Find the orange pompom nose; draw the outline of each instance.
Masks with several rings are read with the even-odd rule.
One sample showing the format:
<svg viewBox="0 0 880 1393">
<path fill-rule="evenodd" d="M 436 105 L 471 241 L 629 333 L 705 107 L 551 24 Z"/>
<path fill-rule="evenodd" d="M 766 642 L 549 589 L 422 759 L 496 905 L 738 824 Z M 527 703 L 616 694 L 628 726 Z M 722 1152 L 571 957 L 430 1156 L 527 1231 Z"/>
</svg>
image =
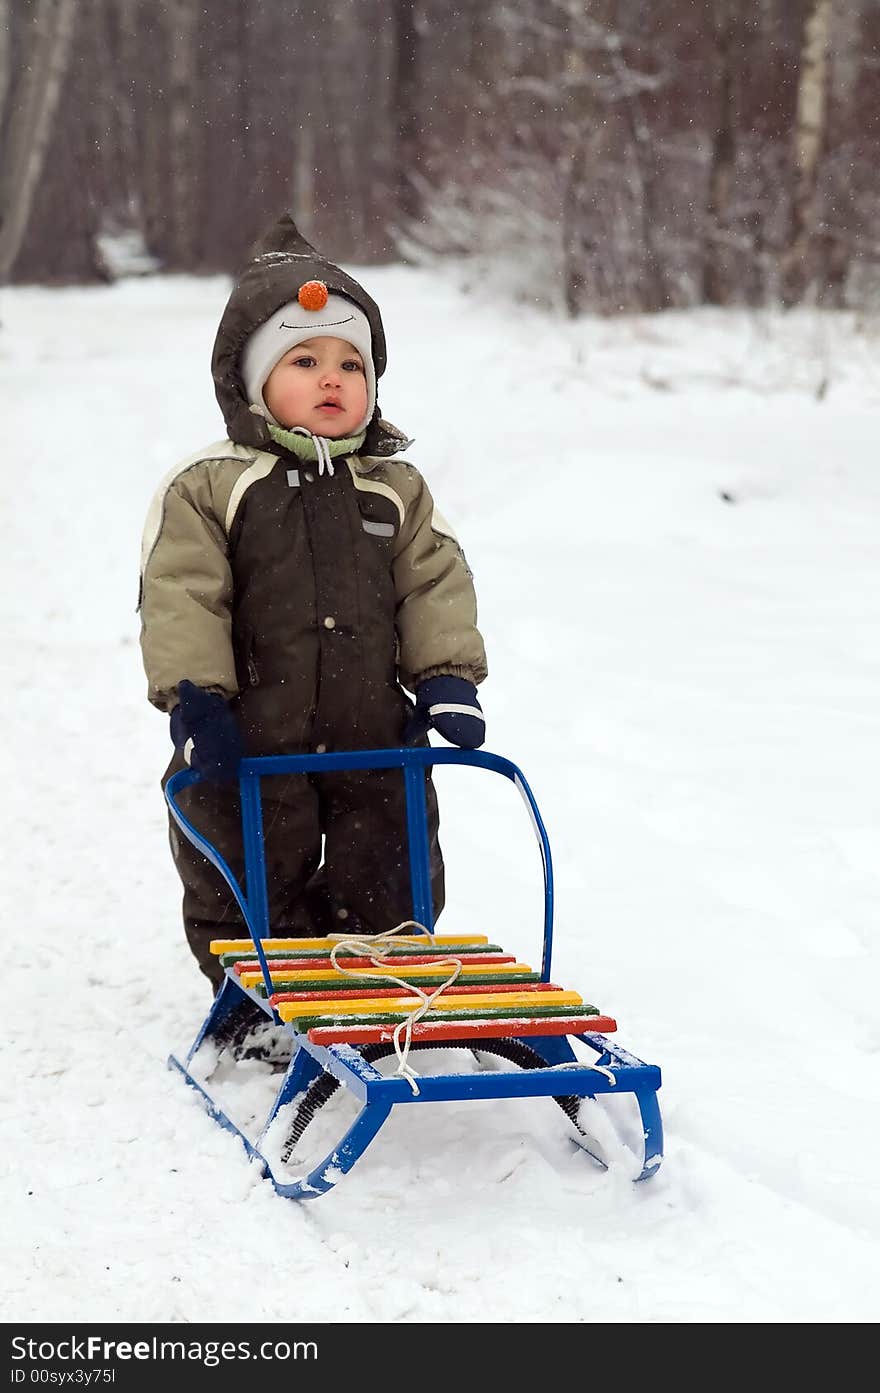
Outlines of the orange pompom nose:
<svg viewBox="0 0 880 1393">
<path fill-rule="evenodd" d="M 305 309 L 311 311 L 318 311 L 324 308 L 328 300 L 328 288 L 324 282 L 317 280 L 311 280 L 302 285 L 298 292 L 297 299 L 299 304 Z"/>
</svg>

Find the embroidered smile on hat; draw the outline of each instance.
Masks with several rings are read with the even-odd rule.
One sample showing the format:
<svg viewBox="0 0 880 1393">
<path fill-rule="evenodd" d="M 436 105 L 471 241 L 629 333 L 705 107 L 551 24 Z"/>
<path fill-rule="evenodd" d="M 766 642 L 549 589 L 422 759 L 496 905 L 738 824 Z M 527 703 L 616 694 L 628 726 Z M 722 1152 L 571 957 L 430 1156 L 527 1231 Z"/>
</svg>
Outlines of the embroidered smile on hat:
<svg viewBox="0 0 880 1393">
<path fill-rule="evenodd" d="M 329 292 L 323 281 L 309 281 L 300 288 L 296 299 L 284 305 L 250 335 L 241 354 L 241 373 L 251 410 L 257 409 L 270 423 L 277 425 L 263 398 L 263 387 L 274 367 L 285 354 L 301 342 L 317 337 L 336 337 L 351 343 L 363 358 L 367 391 L 367 409 L 358 431 L 364 430 L 373 416 L 376 400 L 376 381 L 370 324 L 365 314 L 353 301 L 342 295 Z"/>
</svg>

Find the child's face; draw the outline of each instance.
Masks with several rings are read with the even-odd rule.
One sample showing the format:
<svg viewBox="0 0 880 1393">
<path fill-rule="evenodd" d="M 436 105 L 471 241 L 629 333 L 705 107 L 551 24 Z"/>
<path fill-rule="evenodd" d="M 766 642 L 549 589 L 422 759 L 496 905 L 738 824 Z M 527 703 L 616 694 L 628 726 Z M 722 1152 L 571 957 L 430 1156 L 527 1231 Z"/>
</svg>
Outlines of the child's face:
<svg viewBox="0 0 880 1393">
<path fill-rule="evenodd" d="M 272 370 L 263 388 L 263 400 L 278 423 L 285 428 L 300 426 L 308 428 L 313 434 L 331 438 L 343 438 L 351 434 L 361 425 L 367 409 L 367 387 L 362 356 L 352 344 L 337 337 L 315 337 L 298 344 L 282 357 Z"/>
</svg>

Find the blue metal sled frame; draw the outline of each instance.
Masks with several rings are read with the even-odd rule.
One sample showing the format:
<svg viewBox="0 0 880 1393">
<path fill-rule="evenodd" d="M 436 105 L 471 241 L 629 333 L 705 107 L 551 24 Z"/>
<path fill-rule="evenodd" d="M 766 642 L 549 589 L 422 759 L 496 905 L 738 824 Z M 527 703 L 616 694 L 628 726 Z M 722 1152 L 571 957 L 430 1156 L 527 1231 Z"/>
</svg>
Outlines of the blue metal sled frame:
<svg viewBox="0 0 880 1393">
<path fill-rule="evenodd" d="M 385 1077 L 350 1044 L 319 1046 L 281 1020 L 269 1001 L 243 986 L 230 967 L 224 982 L 184 1062 L 172 1055 L 168 1061 L 201 1096 L 212 1118 L 241 1138 L 250 1157 L 258 1162 L 280 1196 L 298 1199 L 316 1197 L 332 1188 L 360 1158 L 396 1104 L 422 1104 L 434 1101 L 569 1095 L 581 1097 L 632 1092 L 637 1102 L 643 1128 L 644 1148 L 638 1181 L 656 1174 L 662 1159 L 663 1134 L 657 1092 L 661 1084 L 660 1068 L 646 1064 L 598 1033 L 575 1036 L 598 1055 L 592 1064 L 579 1060 L 566 1036 L 529 1036 L 524 1042 L 546 1061 L 546 1068 L 419 1076 L 417 1094 L 403 1076 Z M 351 769 L 401 768 L 405 784 L 413 917 L 431 933 L 433 922 L 424 774 L 431 766 L 455 764 L 491 770 L 512 780 L 527 805 L 543 859 L 544 915 L 541 980 L 550 982 L 553 929 L 553 877 L 549 841 L 533 794 L 518 766 L 492 752 L 422 747 L 253 758 L 240 762 L 240 784 L 245 871 L 244 892 L 226 861 L 183 814 L 176 800 L 180 790 L 200 781 L 199 773 L 185 769 L 170 778 L 164 792 L 172 815 L 183 833 L 223 875 L 238 902 L 256 950 L 268 995 L 274 990 L 262 940 L 270 936 L 260 788 L 263 776 Z M 246 997 L 256 1003 L 272 1022 L 291 1034 L 296 1046 L 284 1079 L 257 1140 L 253 1141 L 224 1113 L 189 1069 L 195 1054 Z M 275 1175 L 260 1146 L 277 1114 L 326 1070 L 363 1103 L 360 1113 L 334 1149 L 306 1175 L 287 1182 Z M 603 1159 L 582 1142 L 583 1149 L 603 1166 Z M 480 1039 L 473 1039 L 473 1050 L 479 1052 Z"/>
</svg>

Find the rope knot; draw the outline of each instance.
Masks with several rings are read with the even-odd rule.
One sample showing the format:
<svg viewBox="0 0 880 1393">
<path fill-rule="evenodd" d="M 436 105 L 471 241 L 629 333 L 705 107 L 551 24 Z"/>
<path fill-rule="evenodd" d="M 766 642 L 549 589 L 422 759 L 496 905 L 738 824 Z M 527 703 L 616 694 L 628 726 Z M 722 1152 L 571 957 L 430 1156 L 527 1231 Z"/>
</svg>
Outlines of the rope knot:
<svg viewBox="0 0 880 1393">
<path fill-rule="evenodd" d="M 394 942 L 410 942 L 416 944 L 426 937 L 430 946 L 436 946 L 435 936 L 416 920 L 409 920 L 402 922 L 392 929 L 370 937 L 332 933 L 328 936 L 335 941 L 330 953 L 330 958 L 335 970 L 346 976 L 368 981 L 388 982 L 420 999 L 420 1004 L 394 1027 L 392 1038 L 398 1062 L 397 1073 L 406 1078 L 414 1094 L 419 1095 L 418 1075 L 408 1061 L 412 1040 L 413 1025 L 424 1016 L 445 990 L 455 982 L 461 973 L 463 965 L 460 959 L 453 957 L 435 959 L 438 966 L 449 966 L 452 970 L 449 976 L 429 993 L 414 983 L 403 982 L 397 977 L 381 972 L 374 973 L 341 967 L 338 962 L 339 955 L 365 957 L 377 968 L 393 968 L 396 964 L 380 951 Z M 407 929 L 417 930 L 419 933 L 405 934 Z"/>
</svg>

